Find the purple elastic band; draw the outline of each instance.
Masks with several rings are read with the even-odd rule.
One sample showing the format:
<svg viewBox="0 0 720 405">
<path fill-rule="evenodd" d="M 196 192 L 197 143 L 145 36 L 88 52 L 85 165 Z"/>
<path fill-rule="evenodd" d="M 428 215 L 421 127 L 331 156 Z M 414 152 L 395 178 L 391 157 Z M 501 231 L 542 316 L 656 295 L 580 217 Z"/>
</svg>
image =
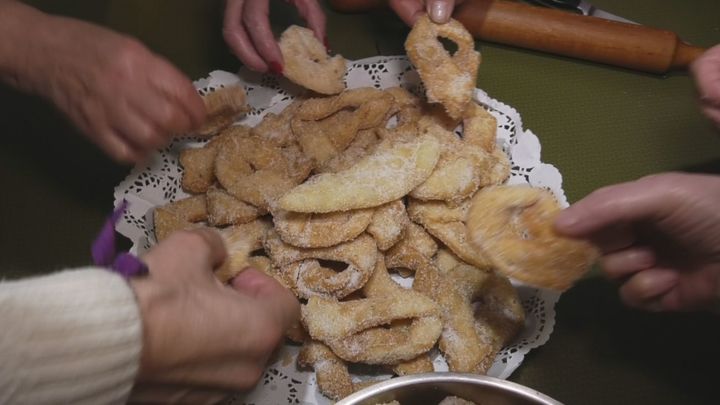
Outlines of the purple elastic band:
<svg viewBox="0 0 720 405">
<path fill-rule="evenodd" d="M 128 278 L 148 272 L 146 265 L 135 256 L 129 253 L 124 252 L 118 255 L 116 245 L 115 232 L 114 228 L 129 204 L 124 200 L 112 213 L 103 226 L 99 234 L 93 243 L 91 249 L 93 263 L 98 266 L 106 267 Z"/>
</svg>

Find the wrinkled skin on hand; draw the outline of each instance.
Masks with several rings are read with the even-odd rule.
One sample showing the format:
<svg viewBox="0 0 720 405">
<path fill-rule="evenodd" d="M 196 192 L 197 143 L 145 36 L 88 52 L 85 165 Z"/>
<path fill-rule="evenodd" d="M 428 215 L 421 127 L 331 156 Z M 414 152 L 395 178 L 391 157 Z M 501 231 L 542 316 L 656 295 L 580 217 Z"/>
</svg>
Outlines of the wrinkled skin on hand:
<svg viewBox="0 0 720 405">
<path fill-rule="evenodd" d="M 6 10 L 15 21 L 8 23 L 6 29 L 12 29 L 11 24 L 16 24 L 15 31 L 19 31 L 21 44 L 11 49 L 16 61 L 15 74 L 7 81 L 19 88 L 45 97 L 54 104 L 92 141 L 111 157 L 120 162 L 138 162 L 154 150 L 169 143 L 173 135 L 188 132 L 202 124 L 206 114 L 204 105 L 189 79 L 164 59 L 150 51 L 137 40 L 95 25 L 69 18 L 46 15 L 19 3 L 9 2 Z"/>
<path fill-rule="evenodd" d="M 227 0 L 224 17 L 223 33 L 226 42 L 236 56 L 250 69 L 260 72 L 265 72 L 269 71 L 276 74 L 282 74 L 283 68 L 283 59 L 277 42 L 272 31 L 269 18 L 270 12 L 270 0 Z M 325 24 L 327 19 L 317 0 L 286 0 L 297 8 L 299 14 L 303 18 L 319 40 L 327 45 Z"/>
<path fill-rule="evenodd" d="M 701 108 L 705 115 L 712 120 L 715 125 L 720 129 L 720 45 L 717 45 L 707 51 L 698 59 L 693 64 L 691 68 L 700 97 Z"/>
<path fill-rule="evenodd" d="M 232 390 L 248 390 L 261 378 L 267 361 L 272 352 L 282 340 L 285 332 L 299 317 L 299 304 L 295 296 L 273 279 L 257 270 L 247 269 L 231 280 L 229 285 L 223 284 L 213 276 L 213 271 L 225 261 L 227 255 L 222 240 L 216 231 L 208 229 L 175 232 L 147 253 L 142 259 L 148 266 L 150 276 L 131 280 L 131 285 L 138 299 L 143 325 L 143 345 L 139 381 L 157 384 L 194 386 Z"/>
<path fill-rule="evenodd" d="M 556 230 L 566 236 L 587 239 L 597 245 L 603 253 L 601 264 L 607 276 L 621 281 L 620 296 L 628 306 L 655 311 L 679 311 L 707 309 L 717 302 L 720 278 L 720 176 L 668 173 L 642 178 L 636 181 L 615 185 L 599 189 L 561 213 L 556 222 Z"/>
</svg>

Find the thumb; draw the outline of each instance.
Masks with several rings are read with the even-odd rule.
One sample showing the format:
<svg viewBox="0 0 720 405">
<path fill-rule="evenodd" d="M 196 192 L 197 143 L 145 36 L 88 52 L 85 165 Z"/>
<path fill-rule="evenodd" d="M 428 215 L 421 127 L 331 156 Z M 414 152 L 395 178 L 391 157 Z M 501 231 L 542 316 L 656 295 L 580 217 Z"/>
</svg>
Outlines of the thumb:
<svg viewBox="0 0 720 405">
<path fill-rule="evenodd" d="M 300 315 L 300 308 L 299 303 L 295 295 L 284 287 L 277 281 L 271 277 L 260 271 L 249 267 L 233 278 L 230 284 L 234 290 L 262 302 L 273 310 L 281 318 L 283 329 L 286 330 L 298 320 Z"/>
<path fill-rule="evenodd" d="M 682 191 L 677 186 L 683 183 L 674 177 L 679 175 L 671 174 L 646 177 L 636 181 L 605 187 L 598 190 L 561 212 L 555 222 L 555 227 L 558 232 L 567 236 L 583 238 L 588 237 L 601 230 L 616 225 L 624 225 L 647 221 L 657 221 L 666 217 L 675 210 L 682 197 Z"/>
<path fill-rule="evenodd" d="M 443 24 L 449 21 L 451 17 L 455 4 L 455 0 L 427 0 L 426 5 L 427 13 L 432 21 L 438 24 Z"/>
</svg>

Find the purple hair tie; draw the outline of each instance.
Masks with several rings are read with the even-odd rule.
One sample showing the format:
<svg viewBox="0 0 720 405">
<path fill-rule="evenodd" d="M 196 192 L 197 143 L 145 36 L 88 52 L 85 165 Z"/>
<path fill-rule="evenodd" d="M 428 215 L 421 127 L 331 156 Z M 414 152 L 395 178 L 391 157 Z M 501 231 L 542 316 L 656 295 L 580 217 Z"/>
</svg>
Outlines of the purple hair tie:
<svg viewBox="0 0 720 405">
<path fill-rule="evenodd" d="M 127 252 L 123 252 L 118 255 L 116 245 L 115 232 L 114 228 L 120 218 L 127 208 L 128 204 L 124 199 L 121 204 L 114 210 L 103 226 L 99 234 L 93 243 L 91 249 L 93 261 L 95 265 L 105 267 L 127 278 L 143 274 L 148 272 L 147 266 L 135 256 Z"/>
</svg>

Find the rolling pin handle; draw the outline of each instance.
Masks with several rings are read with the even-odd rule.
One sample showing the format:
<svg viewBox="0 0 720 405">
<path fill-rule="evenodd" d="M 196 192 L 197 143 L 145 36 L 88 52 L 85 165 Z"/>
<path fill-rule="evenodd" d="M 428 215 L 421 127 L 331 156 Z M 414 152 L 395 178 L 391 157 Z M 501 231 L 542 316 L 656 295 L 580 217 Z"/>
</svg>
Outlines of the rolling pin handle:
<svg viewBox="0 0 720 405">
<path fill-rule="evenodd" d="M 685 70 L 689 68 L 689 66 L 707 50 L 703 48 L 691 45 L 682 41 L 678 41 L 677 48 L 670 68 L 673 70 Z"/>
</svg>

